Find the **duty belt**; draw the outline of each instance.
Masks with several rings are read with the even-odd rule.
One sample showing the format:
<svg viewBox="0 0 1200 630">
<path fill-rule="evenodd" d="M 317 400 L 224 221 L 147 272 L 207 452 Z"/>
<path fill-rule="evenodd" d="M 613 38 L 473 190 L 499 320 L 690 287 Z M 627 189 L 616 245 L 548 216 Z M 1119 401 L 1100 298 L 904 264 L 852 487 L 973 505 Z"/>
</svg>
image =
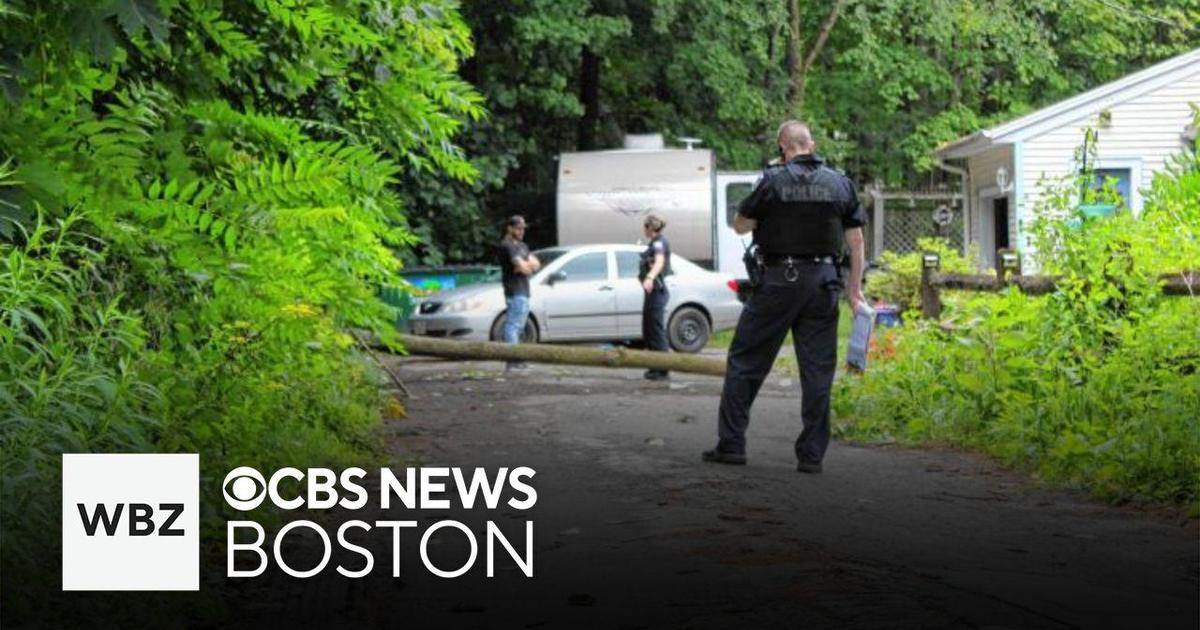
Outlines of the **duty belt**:
<svg viewBox="0 0 1200 630">
<path fill-rule="evenodd" d="M 835 264 L 835 258 L 830 255 L 807 255 L 785 254 L 764 254 L 764 264 L 769 267 L 781 266 L 782 267 L 794 267 L 799 265 L 820 264 Z"/>
<path fill-rule="evenodd" d="M 809 255 L 790 255 L 768 254 L 764 256 L 764 266 L 769 269 L 783 269 L 784 279 L 789 282 L 795 282 L 800 278 L 802 266 L 827 264 L 833 265 L 835 261 L 833 256 Z"/>
</svg>

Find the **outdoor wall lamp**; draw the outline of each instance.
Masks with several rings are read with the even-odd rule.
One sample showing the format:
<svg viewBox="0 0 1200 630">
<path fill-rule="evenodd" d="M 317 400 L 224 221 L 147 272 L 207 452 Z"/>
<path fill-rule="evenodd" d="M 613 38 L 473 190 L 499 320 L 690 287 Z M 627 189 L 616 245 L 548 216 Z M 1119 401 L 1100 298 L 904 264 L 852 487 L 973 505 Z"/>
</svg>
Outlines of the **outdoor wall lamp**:
<svg viewBox="0 0 1200 630">
<path fill-rule="evenodd" d="M 997 168 L 995 180 L 997 188 L 998 188 L 1001 194 L 1006 194 L 1014 189 L 1015 183 L 1009 181 L 1009 174 L 1007 170 L 1003 165 Z"/>
</svg>

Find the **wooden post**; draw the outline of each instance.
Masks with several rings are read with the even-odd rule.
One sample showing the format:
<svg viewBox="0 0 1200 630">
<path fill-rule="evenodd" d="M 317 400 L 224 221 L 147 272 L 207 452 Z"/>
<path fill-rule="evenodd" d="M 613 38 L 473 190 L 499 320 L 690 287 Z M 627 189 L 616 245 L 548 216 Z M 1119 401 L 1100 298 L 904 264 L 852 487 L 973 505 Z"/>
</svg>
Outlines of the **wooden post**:
<svg viewBox="0 0 1200 630">
<path fill-rule="evenodd" d="M 1020 276 L 1022 274 L 1019 254 L 1014 250 L 1010 248 L 1002 248 L 997 250 L 995 255 L 997 276 L 1003 285 L 1009 275 Z"/>
<path fill-rule="evenodd" d="M 1183 296 L 1195 298 L 1200 296 L 1200 269 L 1186 270 L 1175 273 L 1162 274 L 1159 279 L 1164 283 L 1162 289 L 1165 296 Z"/>
<path fill-rule="evenodd" d="M 925 252 L 922 256 L 921 297 L 921 303 L 922 317 L 926 319 L 939 319 L 942 309 L 940 298 L 940 292 L 934 281 L 934 277 L 940 269 L 940 260 L 937 254 L 933 252 Z"/>
<path fill-rule="evenodd" d="M 885 198 L 883 192 L 883 187 L 881 183 L 877 182 L 872 189 L 872 194 L 874 203 L 873 220 L 873 250 L 871 253 L 872 259 L 878 259 L 884 249 L 884 224 Z"/>
</svg>

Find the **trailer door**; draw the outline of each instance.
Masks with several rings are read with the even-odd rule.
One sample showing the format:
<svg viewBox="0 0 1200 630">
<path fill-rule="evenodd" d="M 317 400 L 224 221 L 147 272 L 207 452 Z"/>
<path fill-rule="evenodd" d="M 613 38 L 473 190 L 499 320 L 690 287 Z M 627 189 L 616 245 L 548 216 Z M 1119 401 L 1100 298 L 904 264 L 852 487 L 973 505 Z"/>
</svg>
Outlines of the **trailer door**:
<svg viewBox="0 0 1200 630">
<path fill-rule="evenodd" d="M 761 173 L 717 173 L 716 210 L 714 214 L 714 239 L 717 244 L 717 260 L 714 266 L 719 272 L 730 275 L 739 280 L 747 280 L 747 275 L 743 262 L 744 250 L 750 246 L 752 239 L 751 234 L 737 235 L 733 228 L 733 220 L 740 202 L 749 195 L 761 177 Z"/>
</svg>

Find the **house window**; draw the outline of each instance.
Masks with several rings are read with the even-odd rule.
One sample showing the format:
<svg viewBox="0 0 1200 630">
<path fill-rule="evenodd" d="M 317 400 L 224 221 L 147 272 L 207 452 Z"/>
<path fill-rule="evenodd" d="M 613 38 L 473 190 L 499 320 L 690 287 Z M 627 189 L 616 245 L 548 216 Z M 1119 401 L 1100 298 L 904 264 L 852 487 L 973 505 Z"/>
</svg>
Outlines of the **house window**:
<svg viewBox="0 0 1200 630">
<path fill-rule="evenodd" d="M 1132 207 L 1132 169 L 1128 168 L 1098 168 L 1094 170 L 1094 175 L 1091 185 L 1094 190 L 1101 190 L 1110 179 L 1115 181 L 1115 188 L 1119 193 L 1127 208 Z"/>
</svg>

